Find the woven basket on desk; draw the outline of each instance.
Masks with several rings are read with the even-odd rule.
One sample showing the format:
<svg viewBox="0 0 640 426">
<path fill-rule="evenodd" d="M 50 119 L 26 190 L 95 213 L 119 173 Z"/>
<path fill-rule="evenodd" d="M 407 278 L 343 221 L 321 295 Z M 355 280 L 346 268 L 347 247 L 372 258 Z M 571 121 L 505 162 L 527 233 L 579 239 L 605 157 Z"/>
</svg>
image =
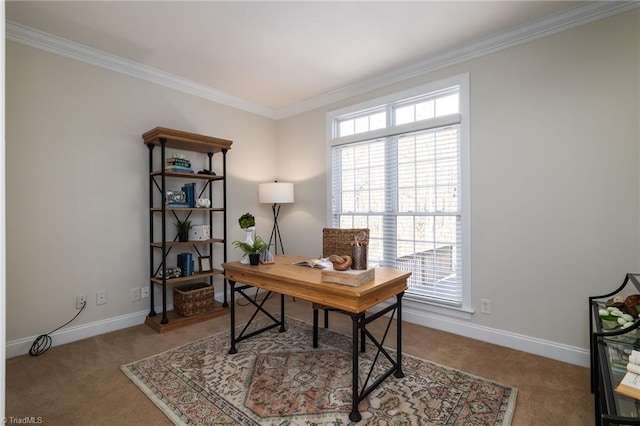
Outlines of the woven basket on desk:
<svg viewBox="0 0 640 426">
<path fill-rule="evenodd" d="M 174 287 L 173 292 L 173 299 L 174 311 L 181 316 L 190 316 L 211 311 L 214 307 L 214 290 L 213 286 L 203 282 L 198 283 L 188 284 Z"/>
<path fill-rule="evenodd" d="M 364 242 L 368 243 L 369 239 L 369 228 L 351 228 L 347 229 L 331 228 L 323 228 L 323 249 L 322 256 L 327 257 L 333 254 L 342 255 L 346 254 L 351 255 L 351 247 L 354 242 L 356 237 L 363 231 L 365 236 Z"/>
</svg>

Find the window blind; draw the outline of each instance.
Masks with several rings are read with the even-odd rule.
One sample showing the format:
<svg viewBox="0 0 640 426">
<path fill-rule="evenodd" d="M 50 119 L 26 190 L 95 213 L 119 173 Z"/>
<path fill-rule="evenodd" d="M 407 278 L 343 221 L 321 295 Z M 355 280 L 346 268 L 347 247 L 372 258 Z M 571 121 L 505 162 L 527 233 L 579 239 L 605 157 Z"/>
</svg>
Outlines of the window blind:
<svg viewBox="0 0 640 426">
<path fill-rule="evenodd" d="M 337 118 L 334 122 L 336 139 L 331 149 L 331 226 L 345 228 L 370 228 L 369 261 L 412 272 L 406 297 L 457 307 L 463 305 L 462 260 L 461 143 L 460 116 L 458 112 L 458 94 L 455 89 L 449 88 L 438 93 Z M 381 125 L 381 114 L 386 118 L 386 128 Z"/>
</svg>

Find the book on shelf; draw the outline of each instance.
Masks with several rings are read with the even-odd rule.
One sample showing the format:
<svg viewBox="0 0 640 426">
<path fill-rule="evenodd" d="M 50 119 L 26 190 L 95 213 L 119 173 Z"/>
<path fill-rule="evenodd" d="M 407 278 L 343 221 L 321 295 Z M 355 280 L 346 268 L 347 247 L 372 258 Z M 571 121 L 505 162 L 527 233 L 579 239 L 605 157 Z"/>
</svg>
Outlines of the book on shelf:
<svg viewBox="0 0 640 426">
<path fill-rule="evenodd" d="M 194 170 L 190 168 L 178 166 L 169 166 L 165 168 L 165 170 L 170 172 L 189 173 L 194 173 Z"/>
<path fill-rule="evenodd" d="M 187 167 L 191 167 L 191 163 L 189 160 L 183 159 L 170 158 L 166 160 L 167 163 L 173 165 L 183 166 Z"/>
<path fill-rule="evenodd" d="M 331 262 L 327 259 L 308 259 L 300 261 L 293 263 L 296 265 L 305 266 L 315 268 L 323 269 L 331 266 Z"/>
<path fill-rule="evenodd" d="M 636 399 L 640 399 L 640 351 L 632 350 L 632 352 L 629 356 L 626 372 L 620 383 L 615 390 L 619 393 Z"/>
</svg>

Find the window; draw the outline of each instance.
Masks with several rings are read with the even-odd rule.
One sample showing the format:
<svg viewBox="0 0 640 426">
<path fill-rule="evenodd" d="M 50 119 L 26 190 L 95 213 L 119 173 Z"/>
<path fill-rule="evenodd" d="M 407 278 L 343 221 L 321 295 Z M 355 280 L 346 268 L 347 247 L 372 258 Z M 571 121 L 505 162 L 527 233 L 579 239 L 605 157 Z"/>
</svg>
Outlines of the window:
<svg viewBox="0 0 640 426">
<path fill-rule="evenodd" d="M 330 129 L 330 226 L 345 228 L 370 228 L 369 260 L 379 264 L 412 271 L 406 298 L 466 310 L 470 308 L 468 269 L 469 260 L 468 173 L 468 106 L 467 74 L 458 77 L 331 113 L 327 116 Z"/>
</svg>

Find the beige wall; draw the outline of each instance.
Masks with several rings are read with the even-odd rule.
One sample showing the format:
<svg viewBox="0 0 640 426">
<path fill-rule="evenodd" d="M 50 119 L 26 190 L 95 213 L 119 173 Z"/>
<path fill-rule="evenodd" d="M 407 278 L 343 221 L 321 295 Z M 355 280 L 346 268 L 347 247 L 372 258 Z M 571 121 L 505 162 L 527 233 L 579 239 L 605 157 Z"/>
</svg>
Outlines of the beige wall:
<svg viewBox="0 0 640 426">
<path fill-rule="evenodd" d="M 480 336 L 484 325 L 493 329 L 496 342 L 512 337 L 540 339 L 580 348 L 588 348 L 587 297 L 615 288 L 628 272 L 640 271 L 639 222 L 639 102 L 640 12 L 636 10 L 473 60 L 325 108 L 280 121 L 278 129 L 280 172 L 297 182 L 296 191 L 305 195 L 281 224 L 284 235 L 319 235 L 326 219 L 326 174 L 319 159 L 326 158 L 325 118 L 328 110 L 465 72 L 470 73 L 471 143 L 471 172 L 472 304 L 476 311 L 469 322 L 452 320 L 449 330 Z M 319 247 L 309 246 L 303 238 L 294 238 L 290 251 L 315 255 Z M 492 316 L 479 314 L 480 298 L 492 299 Z M 441 318 L 427 316 L 418 320 L 428 325 L 441 326 Z"/>
<path fill-rule="evenodd" d="M 7 342 L 25 340 L 62 324 L 75 313 L 75 295 L 88 293 L 91 302 L 76 324 L 104 321 L 146 310 L 146 301 L 130 303 L 129 290 L 147 284 L 147 151 L 141 141 L 140 133 L 159 125 L 231 139 L 234 143 L 228 159 L 230 240 L 244 238 L 234 221 L 245 210 L 258 215 L 258 233 L 268 237 L 271 224 L 269 206 L 257 204 L 257 183 L 274 179 L 296 182 L 295 204 L 282 206 L 280 223 L 286 252 L 315 256 L 321 251 L 320 235 L 326 220 L 326 111 L 464 72 L 470 73 L 471 116 L 472 304 L 478 311 L 480 297 L 493 300 L 493 315 L 474 314 L 469 322 L 439 316 L 417 317 L 425 324 L 485 338 L 509 345 L 509 340 L 545 342 L 571 350 L 588 348 L 586 297 L 613 288 L 628 271 L 640 271 L 639 145 L 640 43 L 640 11 L 636 10 L 457 65 L 332 105 L 276 122 L 135 79 L 13 43 L 7 43 L 6 77 L 7 233 Z M 108 289 L 109 304 L 95 307 L 95 290 Z M 230 258 L 240 257 L 230 247 Z"/>
<path fill-rule="evenodd" d="M 140 80 L 10 42 L 7 46 L 6 77 L 6 107 L 7 299 L 7 342 L 31 337 L 51 330 L 67 321 L 76 313 L 75 296 L 88 293 L 88 307 L 71 326 L 103 321 L 148 309 L 148 299 L 131 303 L 130 288 L 148 285 L 148 151 L 141 138 L 142 133 L 158 125 L 233 140 L 228 156 L 229 228 L 230 240 L 245 239 L 235 220 L 248 209 L 258 216 L 258 223 L 270 228 L 270 208 L 257 204 L 257 183 L 272 179 L 276 172 L 275 121 L 217 104 Z M 95 306 L 95 292 L 105 288 L 108 293 L 108 305 Z M 239 253 L 230 246 L 229 259 L 239 259 Z"/>
</svg>

